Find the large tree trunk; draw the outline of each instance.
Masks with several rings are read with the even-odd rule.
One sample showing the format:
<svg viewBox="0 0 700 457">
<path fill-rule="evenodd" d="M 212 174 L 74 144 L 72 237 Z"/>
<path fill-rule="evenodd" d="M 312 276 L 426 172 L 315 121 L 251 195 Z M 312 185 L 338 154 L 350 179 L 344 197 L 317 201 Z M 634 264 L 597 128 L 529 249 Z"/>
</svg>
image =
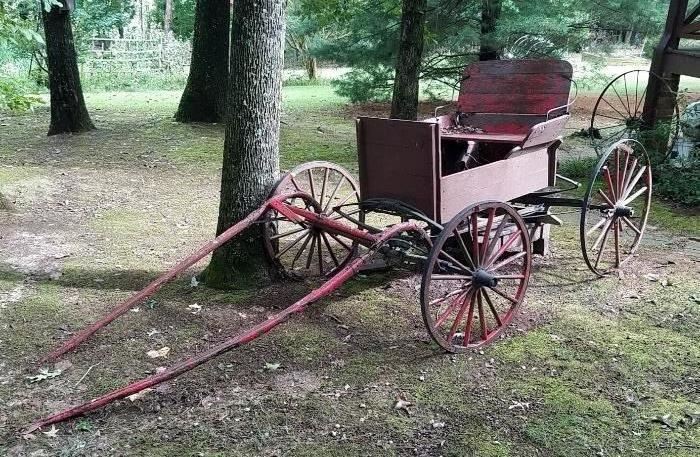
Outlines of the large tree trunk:
<svg viewBox="0 0 700 457">
<path fill-rule="evenodd" d="M 59 7 L 54 6 L 48 14 L 42 7 L 42 13 L 46 42 L 51 108 L 51 120 L 48 135 L 84 132 L 95 128 L 91 120 L 85 105 L 80 79 L 69 12 L 60 10 Z"/>
<path fill-rule="evenodd" d="M 163 27 L 166 36 L 172 31 L 173 11 L 173 0 L 165 0 Z"/>
<path fill-rule="evenodd" d="M 175 117 L 179 122 L 218 122 L 224 119 L 226 108 L 226 87 L 228 83 L 229 69 L 230 6 L 229 1 L 213 0 L 198 0 L 196 5 L 195 18 L 195 24 L 189 77 Z"/>
<path fill-rule="evenodd" d="M 499 60 L 501 53 L 501 47 L 493 35 L 496 29 L 497 23 L 500 17 L 502 9 L 502 0 L 482 0 L 481 25 L 479 61 L 494 60 Z"/>
<path fill-rule="evenodd" d="M 266 198 L 279 172 L 279 138 L 281 107 L 281 88 L 284 51 L 285 15 L 285 0 L 258 0 L 254 1 L 234 1 L 233 6 L 230 76 L 228 90 L 228 111 L 223 163 L 219 216 L 217 233 L 221 233 L 260 205 Z M 264 259 L 260 227 L 256 226 L 241 234 L 238 238 L 216 250 L 204 275 L 205 282 L 214 287 L 226 287 L 257 284 L 268 279 L 268 267 Z"/>
<path fill-rule="evenodd" d="M 425 16 L 427 5 L 427 0 L 403 0 L 402 5 L 401 31 L 399 49 L 397 59 L 392 101 L 391 118 L 413 120 L 417 118 L 418 106 L 420 70 L 424 43 L 424 36 Z"/>
</svg>

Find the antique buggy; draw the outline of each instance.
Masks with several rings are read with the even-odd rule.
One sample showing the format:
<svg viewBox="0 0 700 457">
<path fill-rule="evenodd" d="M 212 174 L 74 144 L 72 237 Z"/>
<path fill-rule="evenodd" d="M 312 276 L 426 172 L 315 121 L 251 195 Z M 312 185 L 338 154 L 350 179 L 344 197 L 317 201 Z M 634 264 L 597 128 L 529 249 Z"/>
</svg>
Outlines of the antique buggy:
<svg viewBox="0 0 700 457">
<path fill-rule="evenodd" d="M 31 430 L 80 415 L 184 373 L 218 355 L 254 340 L 317 300 L 331 293 L 362 269 L 390 266 L 414 267 L 422 273 L 420 297 L 423 320 L 433 340 L 448 352 L 464 352 L 492 343 L 508 328 L 524 299 L 531 272 L 533 253 L 546 253 L 550 225 L 561 223 L 549 210 L 558 206 L 580 207 L 580 237 L 584 261 L 595 274 L 603 275 L 618 268 L 633 255 L 644 233 L 651 199 L 651 171 L 645 149 L 635 140 L 621 139 L 602 155 L 592 173 L 582 197 L 561 195 L 566 191 L 578 192 L 579 184 L 557 175 L 557 149 L 569 115 L 572 68 L 567 62 L 555 60 L 485 62 L 470 65 L 465 72 L 455 113 L 415 122 L 364 117 L 356 120 L 360 184 L 342 167 L 326 162 L 310 162 L 285 173 L 273 188 L 269 201 L 113 310 L 110 314 L 72 337 L 41 361 L 53 360 L 74 349 L 94 333 L 155 293 L 160 287 L 254 223 L 262 226 L 266 255 L 277 270 L 288 277 L 322 277 L 326 279 L 316 290 L 258 325 L 164 371 L 79 406 L 49 416 L 29 426 Z M 567 189 L 556 188 L 557 180 L 567 183 Z"/>
</svg>

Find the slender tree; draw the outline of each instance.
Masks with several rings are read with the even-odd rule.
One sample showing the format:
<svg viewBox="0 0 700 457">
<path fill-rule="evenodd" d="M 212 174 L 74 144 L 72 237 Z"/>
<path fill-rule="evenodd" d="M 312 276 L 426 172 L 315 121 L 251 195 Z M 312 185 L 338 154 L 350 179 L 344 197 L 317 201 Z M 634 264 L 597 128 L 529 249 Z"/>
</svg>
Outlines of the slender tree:
<svg viewBox="0 0 700 457">
<path fill-rule="evenodd" d="M 164 11 L 163 25 L 163 29 L 166 35 L 170 33 L 172 29 L 173 15 L 173 0 L 165 0 Z"/>
<path fill-rule="evenodd" d="M 482 61 L 499 59 L 501 54 L 501 47 L 498 42 L 493 36 L 502 11 L 502 0 L 482 0 L 481 23 L 481 32 L 479 58 Z"/>
<path fill-rule="evenodd" d="M 403 0 L 401 22 L 399 49 L 397 58 L 392 101 L 391 118 L 416 120 L 418 112 L 419 82 L 422 56 L 424 44 L 424 34 L 427 0 Z"/>
<path fill-rule="evenodd" d="M 85 104 L 80 79 L 72 29 L 70 19 L 70 12 L 67 7 L 61 7 L 53 4 L 48 11 L 42 7 L 42 15 L 46 41 L 46 47 L 48 67 L 51 108 L 51 120 L 48 135 L 84 132 L 95 128 L 91 120 Z"/>
<path fill-rule="evenodd" d="M 175 117 L 179 122 L 218 122 L 224 119 L 226 106 L 226 87 L 228 83 L 229 69 L 230 5 L 228 1 L 216 0 L 196 0 L 195 23 L 192 47 L 192 53 L 189 77 Z"/>
<path fill-rule="evenodd" d="M 242 0 L 233 2 L 230 78 L 228 89 L 228 109 L 223 162 L 220 204 L 217 233 L 221 233 L 260 205 L 266 198 L 279 172 L 279 140 L 281 105 L 281 87 L 284 51 L 285 17 L 285 0 Z M 242 282 L 255 283 L 268 278 L 268 267 L 265 263 L 260 228 L 254 226 L 237 239 L 215 250 L 204 276 L 206 283 L 214 287 L 231 287 Z"/>
</svg>

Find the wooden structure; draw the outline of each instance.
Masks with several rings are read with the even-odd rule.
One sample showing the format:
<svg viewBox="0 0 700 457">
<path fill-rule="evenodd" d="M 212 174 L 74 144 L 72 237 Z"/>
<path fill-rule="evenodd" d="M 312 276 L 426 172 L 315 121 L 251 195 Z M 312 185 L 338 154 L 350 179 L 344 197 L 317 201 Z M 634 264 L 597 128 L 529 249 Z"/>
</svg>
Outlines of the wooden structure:
<svg viewBox="0 0 700 457">
<path fill-rule="evenodd" d="M 677 91 L 681 75 L 700 77 L 700 47 L 685 49 L 680 48 L 681 39 L 694 40 L 700 39 L 700 2 L 696 2 L 695 6 L 689 8 L 690 0 L 671 0 L 664 32 L 661 39 L 654 52 L 650 72 L 667 80 L 668 87 L 661 81 L 650 79 L 647 89 L 647 94 L 644 106 L 643 117 L 648 125 L 653 126 L 658 117 L 669 117 L 673 115 L 672 108 L 675 101 L 675 93 L 668 93 L 667 87 L 673 91 Z"/>
<path fill-rule="evenodd" d="M 419 121 L 408 121 L 361 117 L 357 122 L 358 152 L 362 198 L 392 198 L 408 203 L 440 223 L 450 220 L 469 202 L 488 200 L 507 201 L 555 184 L 556 151 L 561 133 L 569 117 L 568 113 L 572 68 L 568 62 L 557 60 L 524 60 L 520 61 L 489 61 L 472 64 L 466 69 L 455 113 Z"/>
</svg>

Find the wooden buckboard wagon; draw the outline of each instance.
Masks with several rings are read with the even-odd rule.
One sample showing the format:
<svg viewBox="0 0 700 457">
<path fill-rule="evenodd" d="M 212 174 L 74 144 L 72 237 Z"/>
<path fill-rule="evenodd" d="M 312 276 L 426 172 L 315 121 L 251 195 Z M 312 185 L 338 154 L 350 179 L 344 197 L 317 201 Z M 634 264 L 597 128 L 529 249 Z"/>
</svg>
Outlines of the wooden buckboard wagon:
<svg viewBox="0 0 700 457">
<path fill-rule="evenodd" d="M 248 227 L 259 223 L 263 232 L 265 251 L 271 264 L 287 277 L 316 276 L 327 279 L 316 290 L 268 319 L 164 371 L 73 408 L 53 414 L 30 425 L 29 431 L 83 414 L 177 376 L 218 355 L 256 339 L 318 299 L 327 296 L 360 271 L 380 260 L 382 265 L 416 268 L 422 275 L 420 298 L 423 319 L 433 340 L 448 352 L 463 352 L 487 345 L 500 337 L 512 321 L 524 299 L 530 278 L 533 253 L 546 252 L 549 226 L 560 223 L 550 208 L 561 206 L 580 208 L 580 239 L 585 263 L 598 276 L 620 268 L 634 253 L 644 233 L 651 199 L 651 171 L 644 147 L 633 139 L 621 139 L 604 153 L 592 171 L 583 197 L 561 195 L 567 191 L 576 191 L 580 184 L 556 174 L 558 149 L 563 129 L 569 117 L 571 65 L 561 60 L 481 62 L 466 67 L 456 112 L 417 122 L 361 117 L 357 122 L 360 186 L 344 168 L 328 162 L 305 163 L 280 177 L 268 200 L 259 208 L 114 309 L 110 314 L 79 332 L 41 360 L 52 361 L 75 348 L 100 329 L 153 295 L 159 288 Z M 566 189 L 556 187 L 559 181 L 566 183 Z"/>
</svg>

